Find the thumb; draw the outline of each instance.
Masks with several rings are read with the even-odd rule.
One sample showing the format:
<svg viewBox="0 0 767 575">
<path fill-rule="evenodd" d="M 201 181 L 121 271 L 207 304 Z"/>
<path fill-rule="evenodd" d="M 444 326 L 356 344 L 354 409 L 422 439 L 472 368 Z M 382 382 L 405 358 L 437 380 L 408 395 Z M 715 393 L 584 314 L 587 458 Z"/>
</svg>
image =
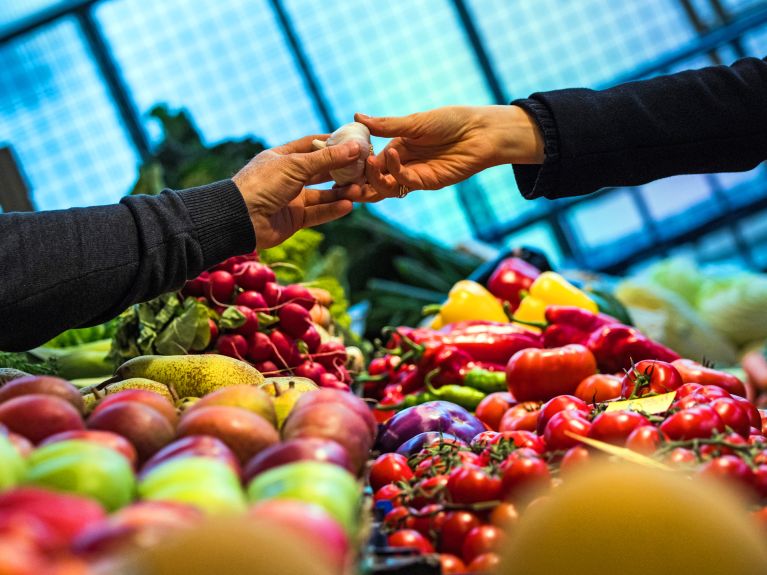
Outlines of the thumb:
<svg viewBox="0 0 767 575">
<path fill-rule="evenodd" d="M 292 154 L 298 161 L 298 167 L 302 172 L 304 177 L 308 179 L 317 174 L 326 173 L 331 170 L 344 167 L 357 160 L 360 154 L 360 147 L 358 142 L 345 142 L 347 143 L 327 147 L 310 153 L 300 154 Z"/>
<path fill-rule="evenodd" d="M 389 138 L 398 137 L 405 137 L 416 138 L 420 136 L 421 129 L 420 127 L 422 113 L 416 113 L 405 116 L 397 117 L 371 117 L 357 112 L 354 117 L 356 121 L 367 126 L 373 136 L 385 137 Z"/>
</svg>

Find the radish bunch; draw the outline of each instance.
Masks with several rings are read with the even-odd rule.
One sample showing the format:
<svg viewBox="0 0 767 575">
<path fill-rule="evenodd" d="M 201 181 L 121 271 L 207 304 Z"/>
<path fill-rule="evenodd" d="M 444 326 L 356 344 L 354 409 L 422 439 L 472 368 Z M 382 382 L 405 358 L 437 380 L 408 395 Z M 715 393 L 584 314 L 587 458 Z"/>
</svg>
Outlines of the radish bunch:
<svg viewBox="0 0 767 575">
<path fill-rule="evenodd" d="M 332 303 L 329 294 L 323 290 L 311 290 L 299 284 L 283 286 L 278 283 L 273 270 L 258 260 L 257 253 L 228 259 L 186 283 L 181 293 L 195 298 L 217 311 L 219 320 L 209 319 L 211 334 L 210 351 L 247 361 L 267 376 L 292 375 L 309 378 L 322 387 L 347 390 L 352 379 L 346 367 L 348 359 L 345 346 L 340 341 L 321 337 L 331 320 L 327 307 Z M 234 328 L 223 327 L 221 319 L 229 308 L 234 308 L 245 318 Z"/>
</svg>

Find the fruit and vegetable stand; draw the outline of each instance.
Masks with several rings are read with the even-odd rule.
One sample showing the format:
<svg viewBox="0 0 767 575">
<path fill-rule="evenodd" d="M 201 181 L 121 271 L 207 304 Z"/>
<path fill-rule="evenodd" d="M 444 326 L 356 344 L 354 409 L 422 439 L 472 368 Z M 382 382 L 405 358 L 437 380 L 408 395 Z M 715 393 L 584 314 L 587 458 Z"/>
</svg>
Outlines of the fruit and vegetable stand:
<svg viewBox="0 0 767 575">
<path fill-rule="evenodd" d="M 767 421 L 761 409 L 767 384 L 767 360 L 757 344 L 767 339 L 765 278 L 757 275 L 709 278 L 700 270 L 687 268 L 679 281 L 680 264 L 656 266 L 648 276 L 603 282 L 582 274 L 558 274 L 537 254 L 522 250 L 455 284 L 442 299 L 425 309 L 420 325 L 386 327 L 372 343 L 354 333 L 342 284 L 330 276 L 304 281 L 300 263 L 265 253 L 233 257 L 188 282 L 180 291 L 134 306 L 106 325 L 70 332 L 27 354 L 4 354 L 0 391 L 0 573 L 168 573 L 158 566 L 177 557 L 180 541 L 186 557 L 206 553 L 194 538 L 214 517 L 237 521 L 234 531 L 266 526 L 300 542 L 315 573 L 482 573 L 513 569 L 517 536 L 528 515 L 543 514 L 582 472 L 606 465 L 723 483 L 743 493 L 750 515 L 742 514 L 762 542 L 767 529 Z M 626 485 L 626 494 L 642 492 L 642 485 Z"/>
</svg>

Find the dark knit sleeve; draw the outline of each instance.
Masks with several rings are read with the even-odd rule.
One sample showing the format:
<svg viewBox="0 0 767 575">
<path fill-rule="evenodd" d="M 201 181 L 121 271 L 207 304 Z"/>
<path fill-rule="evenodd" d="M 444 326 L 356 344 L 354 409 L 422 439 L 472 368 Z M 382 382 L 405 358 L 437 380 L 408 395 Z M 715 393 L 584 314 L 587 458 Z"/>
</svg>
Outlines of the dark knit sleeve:
<svg viewBox="0 0 767 575">
<path fill-rule="evenodd" d="M 570 89 L 532 94 L 529 99 L 512 102 L 529 111 L 542 130 L 546 155 L 545 164 L 534 166 L 513 165 L 520 190 L 526 198 L 544 197 L 555 198 L 587 194 L 604 187 L 639 185 L 671 175 L 749 170 L 767 158 L 767 61 L 746 57 L 731 66 L 712 67 L 623 84 L 606 90 Z"/>
<path fill-rule="evenodd" d="M 157 196 L 128 196 L 116 205 L 31 213 L 0 214 L 0 266 L 3 276 L 0 286 L 0 350 L 25 350 L 40 344 L 66 329 L 95 324 L 114 317 L 130 305 L 176 289 L 208 267 L 230 256 L 250 252 L 255 248 L 255 234 L 242 196 L 231 179 L 177 192 L 168 190 Z"/>
</svg>

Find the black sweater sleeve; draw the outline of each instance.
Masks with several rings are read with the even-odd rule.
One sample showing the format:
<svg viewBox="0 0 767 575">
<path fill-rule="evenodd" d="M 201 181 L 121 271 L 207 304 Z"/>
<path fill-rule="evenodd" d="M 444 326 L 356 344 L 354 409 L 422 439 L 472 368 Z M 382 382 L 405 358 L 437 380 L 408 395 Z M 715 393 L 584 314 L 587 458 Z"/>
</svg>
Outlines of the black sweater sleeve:
<svg viewBox="0 0 767 575">
<path fill-rule="evenodd" d="M 29 349 L 46 341 L 65 329 L 97 324 L 115 316 L 130 305 L 179 288 L 188 279 L 228 257 L 252 251 L 255 246 L 255 234 L 242 196 L 231 179 L 178 192 L 166 190 L 158 196 L 128 196 L 116 205 L 32 213 L 9 213 L 0 215 L 0 349 L 13 351 Z"/>
<path fill-rule="evenodd" d="M 767 158 L 767 59 L 745 58 L 730 66 L 712 67 L 623 84 L 606 90 L 570 89 L 532 94 L 529 99 L 512 102 L 527 110 L 535 119 L 543 133 L 546 158 L 543 165 L 513 165 L 520 191 L 528 199 L 539 197 L 555 198 L 587 194 L 603 187 L 638 185 L 671 175 L 749 170 Z"/>
</svg>

